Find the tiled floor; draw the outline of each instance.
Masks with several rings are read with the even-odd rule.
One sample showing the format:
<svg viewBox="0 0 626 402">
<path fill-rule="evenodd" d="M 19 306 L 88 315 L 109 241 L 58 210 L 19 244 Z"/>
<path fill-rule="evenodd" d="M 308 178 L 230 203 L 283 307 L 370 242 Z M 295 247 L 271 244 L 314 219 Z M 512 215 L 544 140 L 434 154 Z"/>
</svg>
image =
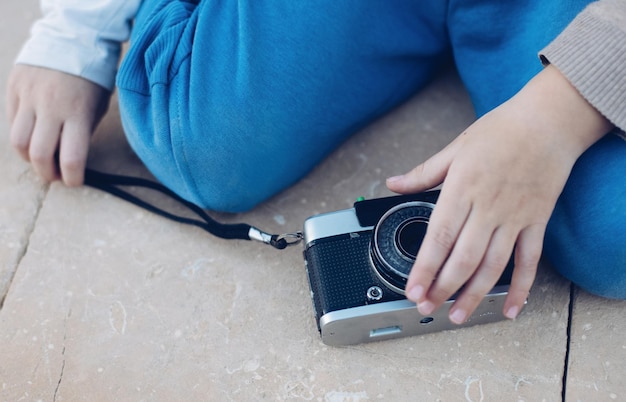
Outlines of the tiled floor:
<svg viewBox="0 0 626 402">
<path fill-rule="evenodd" d="M 470 401 L 561 401 L 626 400 L 626 323 L 624 302 L 603 300 L 574 289 L 543 263 L 527 307 L 517 320 L 416 337 L 345 347 L 328 347 L 321 342 L 316 327 L 300 248 L 277 252 L 262 245 L 216 239 L 201 231 L 159 218 L 91 188 L 68 189 L 58 184 L 44 185 L 8 147 L 6 118 L 2 116 L 0 143 L 0 307 L 0 401 L 12 401 L 262 400 L 363 401 L 367 400 Z M 388 195 L 382 178 L 408 169 L 443 146 L 473 119 L 468 100 L 456 77 L 449 73 L 409 103 L 354 137 L 300 183 L 249 213 L 219 217 L 228 221 L 243 220 L 275 232 L 299 230 L 306 216 L 349 207 L 357 196 L 371 198 Z M 108 171 L 147 175 L 123 140 L 115 104 L 96 135 L 89 165 Z M 0 75 L 6 77 L 16 53 L 38 11 L 36 1 L 0 2 Z"/>
</svg>

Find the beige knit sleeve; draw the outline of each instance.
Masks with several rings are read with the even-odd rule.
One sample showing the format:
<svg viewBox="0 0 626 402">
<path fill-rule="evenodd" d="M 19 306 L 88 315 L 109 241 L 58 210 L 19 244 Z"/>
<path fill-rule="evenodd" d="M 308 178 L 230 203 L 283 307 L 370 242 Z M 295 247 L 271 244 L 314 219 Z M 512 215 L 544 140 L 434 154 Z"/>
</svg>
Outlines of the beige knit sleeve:
<svg viewBox="0 0 626 402">
<path fill-rule="evenodd" d="M 626 0 L 601 0 L 588 5 L 556 39 L 539 53 L 543 64 L 552 64 L 558 68 L 579 91 L 582 96 L 623 132 L 626 128 Z"/>
</svg>

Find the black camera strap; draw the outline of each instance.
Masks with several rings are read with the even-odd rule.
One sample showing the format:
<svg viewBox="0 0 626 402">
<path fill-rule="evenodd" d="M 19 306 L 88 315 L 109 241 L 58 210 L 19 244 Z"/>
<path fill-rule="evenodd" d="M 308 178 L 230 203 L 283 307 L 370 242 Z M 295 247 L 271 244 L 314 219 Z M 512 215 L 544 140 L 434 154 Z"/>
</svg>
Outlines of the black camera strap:
<svg viewBox="0 0 626 402">
<path fill-rule="evenodd" d="M 279 235 L 267 233 L 246 223 L 224 224 L 213 219 L 200 207 L 182 198 L 162 184 L 143 178 L 109 174 L 86 168 L 84 184 L 102 190 L 158 215 L 180 223 L 196 226 L 215 236 L 225 239 L 255 240 L 272 246 L 277 249 L 284 249 L 292 245 L 298 244 L 303 238 L 302 232 L 289 233 Z M 134 187 L 150 189 L 163 194 L 179 203 L 195 214 L 199 219 L 186 217 L 174 214 L 147 202 L 119 187 Z"/>
</svg>

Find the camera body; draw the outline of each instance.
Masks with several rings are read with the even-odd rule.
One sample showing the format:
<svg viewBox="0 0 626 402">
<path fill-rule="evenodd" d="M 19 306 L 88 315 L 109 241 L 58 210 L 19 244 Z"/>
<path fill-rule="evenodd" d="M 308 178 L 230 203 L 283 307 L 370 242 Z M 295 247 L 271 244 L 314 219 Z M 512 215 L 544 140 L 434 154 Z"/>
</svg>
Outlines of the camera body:
<svg viewBox="0 0 626 402">
<path fill-rule="evenodd" d="M 304 257 L 318 328 L 324 343 L 333 346 L 346 345 L 416 335 L 503 320 L 502 310 L 511 280 L 512 266 L 510 261 L 496 286 L 488 293 L 475 311 L 462 326 L 451 324 L 447 316 L 449 308 L 454 301 L 454 296 L 432 315 L 424 316 L 419 313 L 415 304 L 404 297 L 404 287 L 426 229 L 431 212 L 439 194 L 438 190 L 413 195 L 389 197 L 356 202 L 353 208 L 312 216 L 304 222 Z"/>
</svg>

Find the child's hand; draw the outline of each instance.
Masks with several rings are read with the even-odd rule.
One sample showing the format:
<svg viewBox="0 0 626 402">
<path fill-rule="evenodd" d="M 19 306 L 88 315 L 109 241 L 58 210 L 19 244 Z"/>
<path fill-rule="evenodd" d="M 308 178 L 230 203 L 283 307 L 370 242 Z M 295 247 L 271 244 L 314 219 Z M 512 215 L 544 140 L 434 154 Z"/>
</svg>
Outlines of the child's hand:
<svg viewBox="0 0 626 402">
<path fill-rule="evenodd" d="M 12 145 L 24 159 L 31 162 L 36 172 L 47 181 L 62 180 L 68 186 L 82 185 L 91 135 L 107 109 L 110 92 L 98 85 L 79 77 L 48 69 L 16 64 L 9 78 L 7 97 L 7 114 L 11 125 L 10 136 Z"/>
<path fill-rule="evenodd" d="M 419 192 L 443 183 L 441 194 L 431 217 L 428 230 L 408 280 L 406 288 L 408 298 L 416 302 L 421 313 L 428 315 L 466 284 L 450 311 L 450 319 L 456 323 L 464 322 L 494 285 L 503 271 L 516 244 L 514 273 L 504 309 L 506 317 L 514 318 L 521 310 L 533 282 L 540 257 L 546 226 L 559 196 L 578 157 L 610 128 L 610 124 L 590 105 L 579 94 L 555 67 L 547 67 L 516 96 L 477 121 L 443 150 L 407 174 L 388 180 L 387 186 L 393 191 L 401 193 Z"/>
</svg>

